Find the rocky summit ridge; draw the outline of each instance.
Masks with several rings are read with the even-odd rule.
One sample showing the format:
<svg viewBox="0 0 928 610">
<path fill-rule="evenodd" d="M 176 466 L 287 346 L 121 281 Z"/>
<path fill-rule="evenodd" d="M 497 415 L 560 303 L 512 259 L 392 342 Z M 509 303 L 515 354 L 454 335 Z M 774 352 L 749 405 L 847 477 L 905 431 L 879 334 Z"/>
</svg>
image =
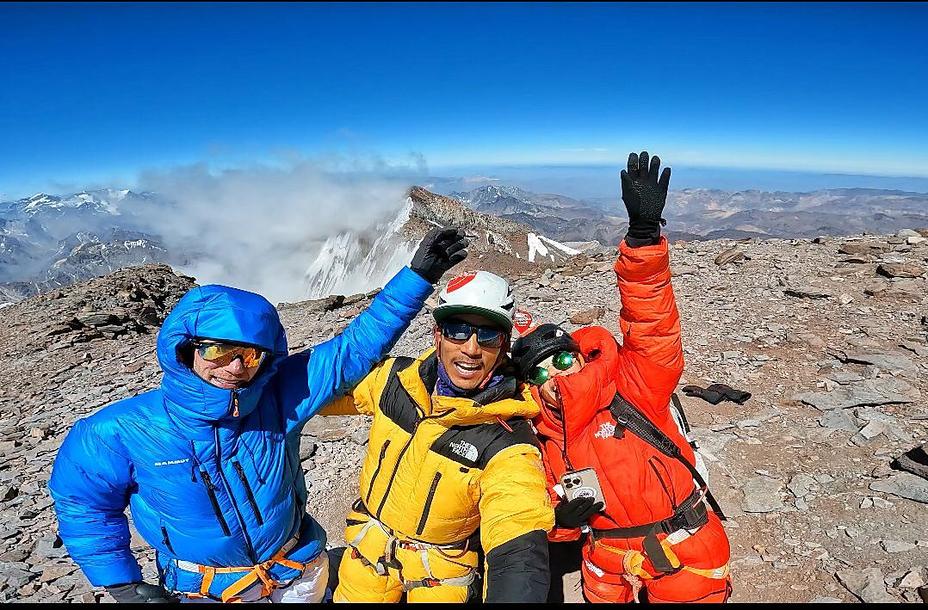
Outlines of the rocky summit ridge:
<svg viewBox="0 0 928 610">
<path fill-rule="evenodd" d="M 714 406 L 693 397 L 680 396 L 710 470 L 710 485 L 729 517 L 735 601 L 921 601 L 928 577 L 928 481 L 889 468 L 893 457 L 928 439 L 928 232 L 905 231 L 895 235 L 789 240 L 716 240 L 673 244 L 671 259 L 687 364 L 681 385 L 723 383 L 753 393 L 743 406 L 727 401 Z M 126 269 L 3 307 L 0 324 L 0 532 L 0 601 L 108 601 L 110 596 L 91 588 L 56 537 L 56 525 L 47 483 L 56 451 L 74 421 L 116 400 L 153 388 L 160 382 L 154 342 L 160 322 L 194 281 L 158 264 Z M 595 322 L 617 332 L 618 303 L 612 253 L 592 252 L 553 266 L 510 270 L 517 301 L 541 320 L 563 323 L 570 329 Z M 366 418 L 316 417 L 304 428 L 300 456 L 310 489 L 309 509 L 326 528 L 332 544 L 341 545 L 345 513 L 354 497 L 369 422 Z M 332 337 L 369 303 L 372 293 L 285 304 L 279 309 L 294 351 Z M 415 355 L 431 341 L 428 307 L 420 313 L 394 349 L 394 354 Z M 148 579 L 155 576 L 152 552 L 136 534 L 131 542 Z M 478 258 L 464 262 L 462 270 L 480 266 Z M 579 599 L 572 583 L 567 584 L 568 599 Z"/>
</svg>

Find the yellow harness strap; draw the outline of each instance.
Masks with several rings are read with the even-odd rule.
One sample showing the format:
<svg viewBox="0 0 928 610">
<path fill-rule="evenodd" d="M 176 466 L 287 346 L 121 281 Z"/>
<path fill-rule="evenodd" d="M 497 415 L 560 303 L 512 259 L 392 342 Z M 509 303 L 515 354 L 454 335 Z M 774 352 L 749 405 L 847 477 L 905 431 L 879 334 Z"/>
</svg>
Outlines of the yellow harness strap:
<svg viewBox="0 0 928 610">
<path fill-rule="evenodd" d="M 596 539 L 593 544 L 598 544 L 603 550 L 622 556 L 623 566 L 625 572 L 643 580 L 655 579 L 643 566 L 646 556 L 638 550 L 622 549 L 603 544 Z M 695 568 L 687 566 L 682 566 L 680 560 L 672 550 L 672 545 L 665 538 L 660 543 L 671 565 L 684 571 L 690 572 L 706 578 L 715 579 L 725 579 L 729 574 L 729 562 L 718 568 L 712 569 Z"/>
</svg>

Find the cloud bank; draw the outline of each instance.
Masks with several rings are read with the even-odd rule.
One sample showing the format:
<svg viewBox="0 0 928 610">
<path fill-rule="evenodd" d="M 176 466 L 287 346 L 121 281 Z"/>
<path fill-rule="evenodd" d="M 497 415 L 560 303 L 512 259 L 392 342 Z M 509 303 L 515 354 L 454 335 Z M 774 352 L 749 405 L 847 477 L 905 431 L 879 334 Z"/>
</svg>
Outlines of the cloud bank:
<svg viewBox="0 0 928 610">
<path fill-rule="evenodd" d="M 179 271 L 196 277 L 199 283 L 221 283 L 260 293 L 273 302 L 300 300 L 303 296 L 304 274 L 327 238 L 347 230 L 364 230 L 395 217 L 404 204 L 405 194 L 415 177 L 423 172 L 425 161 L 419 161 L 414 168 L 391 166 L 379 161 L 355 161 L 340 159 L 294 161 L 286 167 L 259 166 L 215 171 L 202 164 L 142 173 L 139 179 L 138 188 L 156 194 L 162 203 L 143 212 L 145 224 L 162 237 L 169 251 L 183 253 L 184 261 L 174 267 Z"/>
</svg>

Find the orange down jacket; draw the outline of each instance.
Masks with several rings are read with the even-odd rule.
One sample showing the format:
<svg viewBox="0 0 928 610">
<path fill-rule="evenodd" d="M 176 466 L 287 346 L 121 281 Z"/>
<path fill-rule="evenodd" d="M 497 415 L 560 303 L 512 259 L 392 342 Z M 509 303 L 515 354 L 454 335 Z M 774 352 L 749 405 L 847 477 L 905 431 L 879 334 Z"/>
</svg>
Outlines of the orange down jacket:
<svg viewBox="0 0 928 610">
<path fill-rule="evenodd" d="M 671 284 L 668 244 L 664 237 L 658 245 L 631 249 L 623 240 L 615 267 L 622 306 L 620 314 L 621 346 L 607 329 L 596 326 L 583 328 L 573 333 L 586 363 L 580 372 L 554 377 L 564 421 L 533 392 L 542 409 L 535 422 L 541 442 L 552 502 L 560 501 L 552 488 L 566 471 L 594 467 L 604 493 L 606 508 L 589 519 L 589 526 L 595 530 L 641 526 L 671 517 L 677 507 L 696 490 L 691 473 L 678 461 L 663 454 L 628 430 L 622 438 L 614 438 L 615 422 L 609 407 L 617 391 L 680 447 L 684 456 L 692 465 L 695 461 L 693 450 L 675 425 L 669 409 L 670 397 L 678 383 L 684 367 L 679 316 Z M 673 548 L 683 565 L 702 568 L 716 568 L 728 563 L 729 545 L 717 517 L 710 512 L 708 526 Z M 622 554 L 596 552 L 593 548 L 592 561 L 607 572 L 622 573 Z M 603 544 L 642 551 L 642 538 L 602 540 Z M 551 541 L 576 540 L 581 531 L 555 528 L 548 534 Z M 654 575 L 658 574 L 648 560 L 643 567 Z"/>
</svg>

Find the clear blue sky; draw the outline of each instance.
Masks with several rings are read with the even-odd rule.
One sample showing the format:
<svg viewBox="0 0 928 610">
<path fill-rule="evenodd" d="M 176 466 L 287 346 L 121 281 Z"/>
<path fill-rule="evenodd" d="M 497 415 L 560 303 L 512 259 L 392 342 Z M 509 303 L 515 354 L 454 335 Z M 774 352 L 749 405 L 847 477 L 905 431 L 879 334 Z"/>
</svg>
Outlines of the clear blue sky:
<svg viewBox="0 0 928 610">
<path fill-rule="evenodd" d="M 226 166 L 284 157 L 342 151 L 381 155 L 389 161 L 411 163 L 412 155 L 422 155 L 431 169 L 457 165 L 621 163 L 629 150 L 647 148 L 679 163 L 720 167 L 743 167 L 928 177 L 928 4 L 526 4 L 64 4 L 0 4 L 0 193 L 17 195 L 59 183 L 129 181 L 140 169 L 204 161 Z"/>
</svg>

